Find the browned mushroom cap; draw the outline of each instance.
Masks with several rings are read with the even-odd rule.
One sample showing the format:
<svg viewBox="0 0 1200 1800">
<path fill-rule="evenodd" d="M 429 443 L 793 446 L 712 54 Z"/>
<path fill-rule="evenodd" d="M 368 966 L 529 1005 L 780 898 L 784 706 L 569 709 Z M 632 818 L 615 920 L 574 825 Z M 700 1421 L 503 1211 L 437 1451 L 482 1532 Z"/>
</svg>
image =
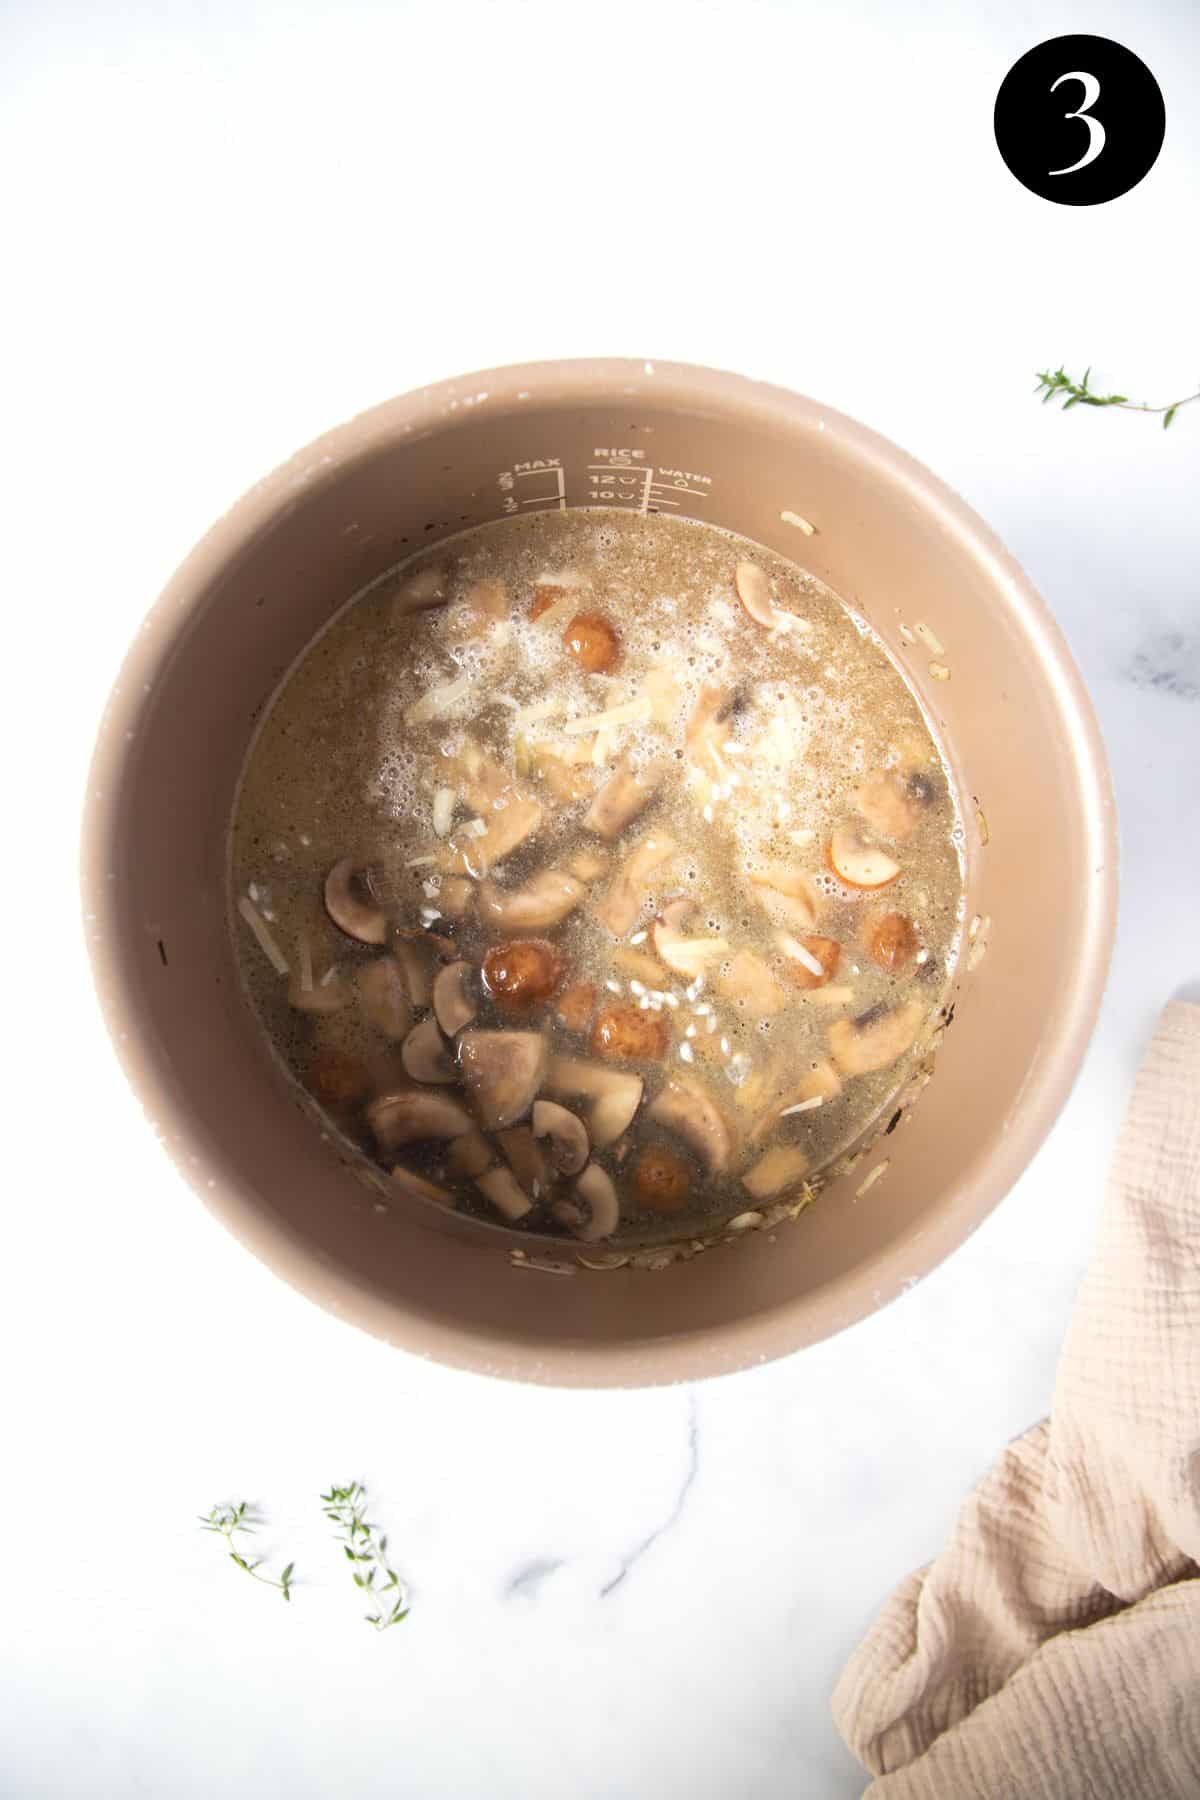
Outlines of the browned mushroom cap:
<svg viewBox="0 0 1200 1800">
<path fill-rule="evenodd" d="M 584 885 L 570 874 L 554 867 L 533 875 L 521 888 L 507 890 L 486 879 L 479 889 L 479 918 L 484 925 L 509 935 L 549 928 L 562 922 L 579 904 L 586 892 Z"/>
<path fill-rule="evenodd" d="M 564 1107 L 553 1101 L 539 1100 L 534 1103 L 532 1114 L 532 1132 L 535 1139 L 547 1138 L 549 1159 L 554 1168 L 564 1175 L 576 1175 L 587 1162 L 590 1147 L 587 1129 L 581 1119 Z"/>
<path fill-rule="evenodd" d="M 582 823 L 585 829 L 606 840 L 615 839 L 636 816 L 647 806 L 660 787 L 665 775 L 665 765 L 653 764 L 635 772 L 627 759 L 623 759 L 595 795 Z"/>
<path fill-rule="evenodd" d="M 477 1004 L 473 993 L 474 973 L 470 964 L 461 960 L 443 967 L 434 979 L 432 990 L 432 1002 L 438 1025 L 447 1037 L 453 1037 L 471 1023 L 476 1016 Z"/>
<path fill-rule="evenodd" d="M 801 1180 L 807 1172 L 809 1161 L 807 1154 L 797 1145 L 780 1145 L 767 1150 L 742 1177 L 742 1184 L 754 1199 L 762 1201 L 773 1198 Z"/>
<path fill-rule="evenodd" d="M 544 1081 L 549 1059 L 548 1039 L 535 1031 L 464 1031 L 458 1040 L 458 1056 L 463 1079 L 484 1129 L 497 1130 L 518 1121 L 528 1113 Z"/>
<path fill-rule="evenodd" d="M 378 1097 L 367 1108 L 368 1122 L 381 1151 L 388 1152 L 419 1141 L 453 1139 L 473 1130 L 473 1122 L 463 1104 L 450 1096 L 428 1088 L 414 1087 L 396 1090 Z"/>
<path fill-rule="evenodd" d="M 620 1218 L 619 1200 L 612 1179 L 604 1169 L 595 1163 L 589 1163 L 578 1177 L 574 1189 L 577 1204 L 569 1201 L 558 1202 L 552 1209 L 554 1216 L 569 1227 L 581 1241 L 593 1242 L 609 1236 L 617 1229 Z"/>
<path fill-rule="evenodd" d="M 529 1125 L 522 1124 L 497 1132 L 497 1141 L 505 1158 L 525 1192 L 535 1200 L 543 1193 L 549 1184 L 550 1176 L 545 1156 Z"/>
<path fill-rule="evenodd" d="M 520 1185 L 511 1169 L 503 1165 L 497 1165 L 475 1177 L 476 1185 L 505 1219 L 515 1222 L 529 1213 L 532 1208 L 532 1202 Z"/>
<path fill-rule="evenodd" d="M 616 1142 L 630 1125 L 640 1104 L 644 1089 L 642 1078 L 632 1073 L 580 1058 L 555 1057 L 551 1063 L 546 1082 L 547 1091 L 561 1098 L 588 1101 L 587 1126 L 593 1145 L 597 1148 L 605 1148 Z"/>
<path fill-rule="evenodd" d="M 413 1010 L 404 970 L 394 956 L 384 955 L 360 967 L 356 978 L 359 1008 L 369 1024 L 389 1040 L 399 1041 L 405 1038 L 412 1026 Z"/>
<path fill-rule="evenodd" d="M 433 1183 L 397 1163 L 391 1170 L 391 1179 L 395 1186 L 408 1196 L 431 1201 L 441 1205 L 453 1206 L 453 1196 L 448 1190 Z"/>
<path fill-rule="evenodd" d="M 724 1171 L 730 1159 L 732 1144 L 729 1126 L 711 1097 L 697 1080 L 685 1076 L 676 1076 L 669 1080 L 647 1110 L 647 1117 L 672 1132 L 696 1154 L 709 1173 L 716 1174 Z"/>
<path fill-rule="evenodd" d="M 412 1079 L 421 1083 L 448 1084 L 455 1082 L 457 1073 L 454 1062 L 435 1019 L 431 1014 L 415 1026 L 404 1040 L 402 1058 L 405 1070 Z"/>
<path fill-rule="evenodd" d="M 325 906 L 331 920 L 344 933 L 362 943 L 382 945 L 387 938 L 387 920 L 383 909 L 370 897 L 363 874 L 356 869 L 352 858 L 346 857 L 336 862 L 327 875 L 324 888 Z"/>
<path fill-rule="evenodd" d="M 872 1009 L 855 1020 L 839 1019 L 829 1027 L 830 1054 L 838 1070 L 848 1076 L 878 1071 L 891 1065 L 912 1046 L 926 1014 L 926 1008 L 920 1001 L 914 1000 L 892 1011 Z"/>
</svg>

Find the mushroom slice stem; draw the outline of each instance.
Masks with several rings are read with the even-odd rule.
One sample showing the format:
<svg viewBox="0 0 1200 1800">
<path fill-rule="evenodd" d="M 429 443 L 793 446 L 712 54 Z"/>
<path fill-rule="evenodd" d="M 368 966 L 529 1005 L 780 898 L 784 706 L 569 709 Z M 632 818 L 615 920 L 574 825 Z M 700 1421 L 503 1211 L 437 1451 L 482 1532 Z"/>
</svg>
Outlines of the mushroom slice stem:
<svg viewBox="0 0 1200 1800">
<path fill-rule="evenodd" d="M 475 1184 L 501 1215 L 510 1222 L 515 1222 L 526 1216 L 532 1209 L 532 1202 L 520 1185 L 509 1166 L 498 1164 L 475 1177 Z"/>
<path fill-rule="evenodd" d="M 612 1235 L 617 1229 L 620 1218 L 620 1208 L 615 1186 L 607 1171 L 595 1163 L 589 1163 L 576 1180 L 574 1190 L 577 1200 L 583 1202 L 583 1207 L 561 1204 L 554 1211 L 581 1241 L 594 1242 Z"/>
<path fill-rule="evenodd" d="M 911 1047 L 926 1016 L 926 1007 L 919 1001 L 913 1000 L 891 1011 L 874 1009 L 856 1019 L 839 1019 L 829 1026 L 829 1047 L 832 1060 L 842 1075 L 851 1076 L 878 1071 L 891 1065 Z"/>
<path fill-rule="evenodd" d="M 545 1156 L 530 1126 L 523 1124 L 508 1128 L 497 1133 L 497 1141 L 505 1158 L 526 1193 L 535 1201 L 546 1190 L 550 1179 Z"/>
<path fill-rule="evenodd" d="M 452 1084 L 456 1079 L 456 1068 L 435 1018 L 431 1014 L 414 1026 L 404 1041 L 401 1054 L 404 1068 L 413 1081 L 432 1084 Z"/>
<path fill-rule="evenodd" d="M 587 1163 L 589 1152 L 589 1139 L 586 1127 L 578 1116 L 556 1102 L 538 1099 L 534 1104 L 532 1112 L 532 1131 L 535 1139 L 547 1139 L 549 1159 L 554 1168 L 564 1175 L 576 1175 Z"/>
<path fill-rule="evenodd" d="M 415 1142 L 456 1139 L 474 1128 L 472 1119 L 460 1102 L 450 1096 L 425 1088 L 397 1089 L 378 1097 L 367 1107 L 367 1119 L 379 1147 L 385 1153 Z"/>
<path fill-rule="evenodd" d="M 457 1040 L 460 1069 L 467 1089 L 484 1129 L 497 1130 L 517 1122 L 528 1113 L 543 1084 L 549 1061 L 549 1041 L 537 1031 L 472 1030 L 463 1032 Z"/>
<path fill-rule="evenodd" d="M 623 759 L 597 792 L 583 820 L 583 828 L 606 840 L 615 839 L 635 817 L 643 811 L 656 794 L 664 779 L 665 771 L 663 765 L 653 764 L 635 771 L 627 759 Z"/>
<path fill-rule="evenodd" d="M 365 891 L 365 880 L 350 857 L 344 857 L 332 866 L 323 885 L 326 910 L 333 923 L 348 936 L 360 942 L 381 946 L 387 938 L 387 922 L 385 912 Z"/>
<path fill-rule="evenodd" d="M 737 564 L 735 572 L 735 585 L 738 596 L 747 614 L 757 623 L 770 630 L 774 630 L 779 624 L 779 615 L 772 601 L 770 582 L 766 572 L 757 564 L 744 559 Z"/>
<path fill-rule="evenodd" d="M 490 880 L 483 881 L 479 893 L 478 913 L 483 925 L 507 935 L 516 935 L 529 931 L 544 930 L 560 923 L 582 902 L 586 892 L 583 883 L 567 872 L 556 868 L 550 868 L 533 875 L 520 889 L 506 890 Z"/>
<path fill-rule="evenodd" d="M 778 1145 L 766 1151 L 742 1177 L 742 1184 L 755 1200 L 772 1199 L 804 1178 L 810 1162 L 807 1155 L 798 1145 Z"/>
<path fill-rule="evenodd" d="M 722 1173 L 728 1165 L 732 1149 L 732 1141 L 729 1126 L 714 1101 L 699 1082 L 687 1076 L 676 1076 L 669 1080 L 647 1110 L 647 1117 L 674 1134 L 697 1155 L 710 1174 Z"/>
<path fill-rule="evenodd" d="M 641 1102 L 645 1084 L 640 1076 L 580 1058 L 554 1057 L 546 1077 L 546 1091 L 558 1098 L 588 1101 L 587 1127 L 594 1147 L 600 1149 L 613 1145 L 629 1127 Z"/>
<path fill-rule="evenodd" d="M 473 971 L 469 963 L 460 960 L 443 967 L 434 980 L 432 990 L 432 1002 L 438 1025 L 447 1037 L 453 1037 L 473 1022 L 477 1009 L 471 990 Z"/>
<path fill-rule="evenodd" d="M 817 889 L 811 877 L 803 870 L 782 864 L 770 864 L 765 868 L 750 874 L 749 878 L 757 900 L 775 920 L 803 933 L 810 931 L 816 922 L 819 900 Z"/>
</svg>

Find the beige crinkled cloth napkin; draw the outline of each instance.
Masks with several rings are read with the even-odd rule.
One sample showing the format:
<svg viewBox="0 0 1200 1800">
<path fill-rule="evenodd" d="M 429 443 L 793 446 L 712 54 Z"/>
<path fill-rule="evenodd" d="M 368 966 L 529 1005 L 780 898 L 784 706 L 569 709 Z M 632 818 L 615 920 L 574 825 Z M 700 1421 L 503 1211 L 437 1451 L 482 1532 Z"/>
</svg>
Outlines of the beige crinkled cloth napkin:
<svg viewBox="0 0 1200 1800">
<path fill-rule="evenodd" d="M 1085 1278 L 1060 1361 L 1051 1418 L 1015 1442 L 963 1507 L 951 1544 L 936 1561 L 901 1584 L 844 1672 L 834 1696 L 834 1716 L 848 1744 L 875 1776 L 868 1800 L 1200 1800 L 1200 1007 L 1175 1001 L 1166 1008 L 1138 1079 L 1117 1152 L 1093 1263 Z"/>
</svg>

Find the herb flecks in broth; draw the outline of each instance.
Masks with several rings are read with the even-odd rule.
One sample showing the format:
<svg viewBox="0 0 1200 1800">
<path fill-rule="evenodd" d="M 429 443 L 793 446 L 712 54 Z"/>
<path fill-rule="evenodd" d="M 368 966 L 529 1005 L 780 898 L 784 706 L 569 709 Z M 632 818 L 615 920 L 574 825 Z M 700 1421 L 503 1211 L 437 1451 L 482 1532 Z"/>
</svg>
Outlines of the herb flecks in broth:
<svg viewBox="0 0 1200 1800">
<path fill-rule="evenodd" d="M 869 628 L 813 577 L 747 542 L 693 522 L 596 510 L 501 521 L 429 552 L 351 602 L 291 670 L 259 730 L 244 773 L 232 832 L 232 913 L 243 983 L 276 1052 L 324 1121 L 390 1175 L 396 1193 L 552 1236 L 637 1242 L 700 1233 L 809 1186 L 887 1118 L 946 992 L 958 952 L 962 911 L 961 833 L 945 767 L 915 698 Z"/>
</svg>

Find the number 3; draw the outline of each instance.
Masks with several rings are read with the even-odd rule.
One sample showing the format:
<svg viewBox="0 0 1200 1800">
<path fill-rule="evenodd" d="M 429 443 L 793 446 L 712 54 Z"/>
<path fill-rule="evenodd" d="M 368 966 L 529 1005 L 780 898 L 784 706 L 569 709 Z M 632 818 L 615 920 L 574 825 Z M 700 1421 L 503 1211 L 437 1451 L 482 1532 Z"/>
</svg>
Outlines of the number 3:
<svg viewBox="0 0 1200 1800">
<path fill-rule="evenodd" d="M 1051 84 L 1050 93 L 1054 92 L 1063 82 L 1077 79 L 1083 86 L 1083 102 L 1078 110 L 1063 115 L 1067 119 L 1080 118 L 1088 128 L 1089 142 L 1087 150 L 1077 162 L 1063 169 L 1047 172 L 1052 176 L 1076 172 L 1096 160 L 1105 146 L 1106 134 L 1103 123 L 1090 115 L 1089 109 L 1094 105 L 1100 94 L 1100 83 L 1091 73 L 1079 71 L 1071 71 L 1061 75 Z"/>
</svg>

